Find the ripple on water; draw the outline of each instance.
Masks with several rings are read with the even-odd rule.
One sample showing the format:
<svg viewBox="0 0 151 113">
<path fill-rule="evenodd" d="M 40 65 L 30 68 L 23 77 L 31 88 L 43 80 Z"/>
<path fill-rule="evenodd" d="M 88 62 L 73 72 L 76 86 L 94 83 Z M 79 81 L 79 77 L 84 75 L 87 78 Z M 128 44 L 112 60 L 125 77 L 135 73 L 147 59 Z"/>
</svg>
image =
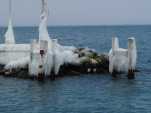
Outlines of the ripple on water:
<svg viewBox="0 0 151 113">
<path fill-rule="evenodd" d="M 151 56 L 150 52 L 151 50 L 150 46 L 151 36 L 151 26 L 106 26 L 98 27 L 51 27 L 49 30 L 50 34 L 61 40 L 63 44 L 68 45 L 82 46 L 83 47 L 87 46 L 101 52 L 108 52 L 111 47 L 111 40 L 112 36 L 117 35 L 120 39 L 120 43 L 122 47 L 127 47 L 127 39 L 130 35 L 136 37 L 139 57 L 138 58 L 138 65 L 140 72 L 138 72 L 135 80 L 127 80 L 126 77 L 121 77 L 118 79 L 113 79 L 108 75 L 82 75 L 80 76 L 59 78 L 55 81 L 51 81 L 39 82 L 37 81 L 0 77 L 0 112 L 4 113 L 151 113 L 150 103 L 151 101 L 151 75 L 150 60 Z M 38 37 L 38 29 L 33 27 L 24 27 L 22 28 L 15 28 L 16 38 L 17 42 L 29 42 L 33 38 Z M 4 34 L 5 29 L 1 28 L 0 31 L 0 38 Z M 2 43 L 2 37 L 0 40 Z"/>
</svg>

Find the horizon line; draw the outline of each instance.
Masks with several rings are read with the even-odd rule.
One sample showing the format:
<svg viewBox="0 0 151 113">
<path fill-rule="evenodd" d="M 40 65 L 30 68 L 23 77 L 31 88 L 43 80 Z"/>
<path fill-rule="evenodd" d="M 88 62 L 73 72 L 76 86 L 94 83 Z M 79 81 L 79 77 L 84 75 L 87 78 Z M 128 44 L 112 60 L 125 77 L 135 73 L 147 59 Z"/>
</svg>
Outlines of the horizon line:
<svg viewBox="0 0 151 113">
<path fill-rule="evenodd" d="M 65 25 L 61 24 L 63 25 L 47 25 L 47 27 L 87 27 L 91 26 L 89 27 L 93 26 L 91 27 L 96 26 L 151 26 L 151 24 L 103 24 L 105 25 L 101 24 L 97 24 L 99 25 L 93 24 L 92 25 L 84 24 L 83 25 L 81 24 L 77 25 L 79 24 L 75 25 L 77 24 L 73 25 L 68 24 L 70 25 Z M 39 27 L 39 25 L 13 25 L 13 27 Z M 0 27 L 8 27 L 8 25 L 0 25 Z"/>
</svg>

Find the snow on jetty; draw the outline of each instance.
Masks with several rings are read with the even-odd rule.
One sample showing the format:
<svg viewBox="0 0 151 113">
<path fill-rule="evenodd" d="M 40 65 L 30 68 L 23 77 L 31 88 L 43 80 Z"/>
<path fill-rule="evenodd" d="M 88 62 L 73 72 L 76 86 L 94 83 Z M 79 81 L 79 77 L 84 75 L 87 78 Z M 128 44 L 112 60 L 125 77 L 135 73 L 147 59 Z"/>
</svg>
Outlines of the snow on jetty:
<svg viewBox="0 0 151 113">
<path fill-rule="evenodd" d="M 5 42 L 4 44 L 0 44 L 0 59 L 1 69 L 0 73 L 5 75 L 12 76 L 34 77 L 35 78 L 42 79 L 46 77 L 53 77 L 59 74 L 72 73 L 79 73 L 102 72 L 108 71 L 108 56 L 106 55 L 100 55 L 93 50 L 86 48 L 78 48 L 70 46 L 63 46 L 58 43 L 57 39 L 54 39 L 50 38 L 48 32 L 47 27 L 48 11 L 47 0 L 42 0 L 42 7 L 40 19 L 41 19 L 39 27 L 39 40 L 34 40 L 29 44 L 17 44 L 15 43 L 15 39 L 12 22 L 12 18 L 10 15 L 9 20 L 8 28 L 5 35 Z M 11 11 L 11 2 L 10 4 L 10 13 Z M 22 74 L 23 71 L 25 73 L 23 74 Z M 17 74 L 22 73 L 20 75 Z"/>
<path fill-rule="evenodd" d="M 137 54 L 136 45 L 135 38 L 131 37 L 133 38 L 129 38 L 128 41 L 128 49 L 124 49 L 119 47 L 119 42 L 118 38 L 113 38 L 112 41 L 112 48 L 109 53 L 109 72 L 115 76 L 115 73 L 118 72 L 123 72 L 128 73 L 128 78 L 134 78 L 134 73 L 136 66 Z"/>
<path fill-rule="evenodd" d="M 112 44 L 112 48 L 109 54 L 100 54 L 98 53 L 94 50 L 87 48 L 78 48 L 71 46 L 63 46 L 59 44 L 57 39 L 53 39 L 49 36 L 47 28 L 48 12 L 47 0 L 42 0 L 42 7 L 40 19 L 39 32 L 39 40 L 34 40 L 29 44 L 17 44 L 15 43 L 15 39 L 12 22 L 12 16 L 9 17 L 9 21 L 8 28 L 5 35 L 5 42 L 4 44 L 0 44 L 0 60 L 1 68 L 0 73 L 1 75 L 14 76 L 26 78 L 36 78 L 41 80 L 47 77 L 51 77 L 53 79 L 57 76 L 61 75 L 70 74 L 93 73 L 107 73 L 109 72 L 113 74 L 115 71 L 120 72 L 129 72 L 129 75 L 134 73 L 135 68 L 137 55 L 136 54 L 136 50 L 135 39 L 131 37 L 128 41 L 129 43 L 128 50 L 119 48 L 118 38 L 114 38 Z M 11 15 L 11 1 L 10 3 L 10 15 Z"/>
</svg>

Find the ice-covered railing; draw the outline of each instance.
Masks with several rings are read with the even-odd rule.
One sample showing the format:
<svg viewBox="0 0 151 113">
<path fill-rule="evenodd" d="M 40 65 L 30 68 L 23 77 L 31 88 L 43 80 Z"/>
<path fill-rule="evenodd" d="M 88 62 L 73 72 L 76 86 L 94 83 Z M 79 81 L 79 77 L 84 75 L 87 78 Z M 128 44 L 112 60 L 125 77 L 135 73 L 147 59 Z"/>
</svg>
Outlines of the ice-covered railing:
<svg viewBox="0 0 151 113">
<path fill-rule="evenodd" d="M 10 70 L 20 68 L 18 69 L 24 68 L 22 69 L 26 68 L 29 63 L 30 59 L 29 61 L 29 56 L 25 57 L 22 57 L 22 58 L 10 61 L 8 64 L 6 64 L 4 68 L 7 70 Z"/>
<path fill-rule="evenodd" d="M 119 43 L 118 38 L 113 38 L 112 41 L 112 48 L 109 53 L 109 71 L 112 75 L 115 72 L 125 72 L 123 73 L 127 72 L 126 73 L 128 72 L 130 75 L 130 73 L 134 73 L 136 66 L 137 54 L 136 45 L 135 38 L 131 37 L 133 38 L 129 38 L 128 41 L 128 49 L 124 49 L 119 47 Z"/>
<path fill-rule="evenodd" d="M 0 44 L 0 64 L 2 65 L 6 65 L 11 62 L 14 61 L 24 58 L 28 56 L 29 56 L 30 50 L 30 44 Z"/>
</svg>

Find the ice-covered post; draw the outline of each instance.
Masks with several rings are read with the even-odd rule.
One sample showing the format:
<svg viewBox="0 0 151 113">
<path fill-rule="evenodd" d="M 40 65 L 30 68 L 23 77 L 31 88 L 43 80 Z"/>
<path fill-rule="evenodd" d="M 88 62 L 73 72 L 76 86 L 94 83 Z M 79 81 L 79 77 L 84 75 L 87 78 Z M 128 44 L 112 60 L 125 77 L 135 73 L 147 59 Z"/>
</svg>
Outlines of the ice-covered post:
<svg viewBox="0 0 151 113">
<path fill-rule="evenodd" d="M 9 0 L 9 21 L 7 30 L 5 34 L 5 44 L 15 44 L 15 39 L 14 32 L 12 24 L 12 0 Z"/>
<path fill-rule="evenodd" d="M 119 47 L 119 41 L 117 37 L 113 37 L 115 38 L 112 38 L 112 51 L 114 51 L 118 49 Z"/>
<path fill-rule="evenodd" d="M 113 55 L 115 58 L 115 52 L 119 47 L 119 41 L 117 37 L 113 37 L 112 40 L 112 54 L 113 56 L 110 56 L 109 61 L 109 72 L 112 73 L 113 78 L 114 77 L 116 77 L 115 69 L 114 68 L 114 64 Z"/>
<path fill-rule="evenodd" d="M 130 79 L 134 79 L 135 77 L 135 70 L 136 66 L 137 54 L 136 43 L 135 38 L 131 37 L 133 38 L 129 38 L 128 41 L 128 78 Z"/>
<path fill-rule="evenodd" d="M 39 76 L 39 74 L 43 73 L 43 68 L 41 67 L 42 65 L 41 57 L 39 51 L 39 47 L 40 49 L 39 44 L 35 39 L 31 44 L 30 58 L 29 67 L 29 75 L 37 77 Z"/>
<path fill-rule="evenodd" d="M 58 55 L 57 51 L 54 50 L 57 49 L 58 40 L 57 39 L 53 39 L 52 42 L 52 46 L 53 58 L 52 56 L 54 69 L 53 72 L 54 72 L 53 75 L 51 75 L 52 80 L 56 78 L 54 77 L 57 76 L 59 72 L 60 67 L 62 60 L 60 63 L 61 58 L 59 59 L 58 60 L 59 55 Z"/>
<path fill-rule="evenodd" d="M 47 0 L 42 0 L 42 6 L 40 18 L 39 32 L 39 40 L 49 40 L 49 36 L 47 28 L 48 12 L 48 8 L 47 3 L 48 5 Z"/>
<path fill-rule="evenodd" d="M 38 66 L 38 80 L 43 80 L 45 77 L 45 70 L 44 72 L 45 68 L 45 61 L 46 57 L 45 57 L 47 52 L 48 46 L 48 41 L 42 40 L 40 40 L 40 46 L 38 54 L 40 54 L 37 56 L 41 55 L 40 56 L 39 60 L 40 62 Z"/>
<path fill-rule="evenodd" d="M 48 49 L 48 41 L 44 40 L 40 40 L 40 53 L 42 57 L 47 53 Z"/>
<path fill-rule="evenodd" d="M 35 52 L 36 44 L 37 44 L 36 40 L 33 40 L 30 45 L 30 49 L 31 47 L 30 52 L 30 61 L 28 67 L 29 75 L 32 76 L 36 76 L 38 72 L 38 70 L 36 64 L 35 65 L 34 60 L 36 63 L 35 58 L 36 57 Z"/>
</svg>

